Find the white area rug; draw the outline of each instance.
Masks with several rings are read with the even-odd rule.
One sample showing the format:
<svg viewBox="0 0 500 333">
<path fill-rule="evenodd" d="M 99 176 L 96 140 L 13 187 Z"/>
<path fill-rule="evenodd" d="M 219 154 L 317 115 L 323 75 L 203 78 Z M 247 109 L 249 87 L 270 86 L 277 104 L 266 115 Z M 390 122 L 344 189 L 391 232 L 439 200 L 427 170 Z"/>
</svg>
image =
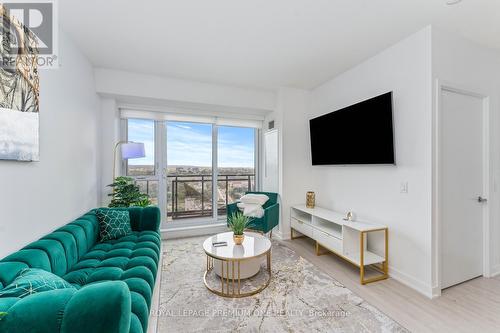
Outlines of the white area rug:
<svg viewBox="0 0 500 333">
<path fill-rule="evenodd" d="M 207 260 L 201 247 L 205 237 L 192 238 L 164 241 L 163 246 L 163 260 L 158 328 L 159 332 L 387 332 L 408 332 L 404 328 L 382 313 L 290 249 L 273 240 L 272 257 L 272 280 L 268 287 L 258 295 L 237 299 L 224 298 L 207 291 L 202 280 Z"/>
</svg>

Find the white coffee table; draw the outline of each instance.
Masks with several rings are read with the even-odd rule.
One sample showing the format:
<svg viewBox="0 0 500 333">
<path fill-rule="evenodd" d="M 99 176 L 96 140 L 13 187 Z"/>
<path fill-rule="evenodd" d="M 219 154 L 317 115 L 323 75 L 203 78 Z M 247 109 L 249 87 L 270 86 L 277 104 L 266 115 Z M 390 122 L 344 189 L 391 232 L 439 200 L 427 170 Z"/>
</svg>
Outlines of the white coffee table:
<svg viewBox="0 0 500 333">
<path fill-rule="evenodd" d="M 245 232 L 245 237 L 242 245 L 234 245 L 233 232 L 227 232 L 212 236 L 206 239 L 203 244 L 203 248 L 206 254 L 206 270 L 204 276 L 204 283 L 208 290 L 218 295 L 228 297 L 243 297 L 253 295 L 260 292 L 268 286 L 271 278 L 271 241 L 267 238 L 257 233 L 249 232 Z M 260 273 L 261 269 L 261 263 L 264 256 L 267 258 L 267 270 L 268 278 L 260 285 L 255 289 L 246 292 L 242 292 L 241 287 L 241 280 L 248 278 Z M 207 274 L 211 274 L 212 272 L 220 277 L 220 289 L 207 283 Z M 216 247 L 212 245 L 216 242 L 226 242 L 227 246 Z"/>
</svg>

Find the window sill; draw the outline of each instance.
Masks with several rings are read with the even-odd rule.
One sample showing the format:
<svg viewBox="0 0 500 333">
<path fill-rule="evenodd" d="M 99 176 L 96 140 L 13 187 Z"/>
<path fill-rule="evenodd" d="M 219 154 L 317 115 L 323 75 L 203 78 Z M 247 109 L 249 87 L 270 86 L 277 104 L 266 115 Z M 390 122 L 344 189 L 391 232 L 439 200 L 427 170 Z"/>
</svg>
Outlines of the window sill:
<svg viewBox="0 0 500 333">
<path fill-rule="evenodd" d="M 166 228 L 161 229 L 162 239 L 170 239 L 199 236 L 214 234 L 222 232 L 228 231 L 225 221 L 221 224 L 218 220 L 217 223 L 213 223 L 203 225 L 185 226 Z"/>
</svg>

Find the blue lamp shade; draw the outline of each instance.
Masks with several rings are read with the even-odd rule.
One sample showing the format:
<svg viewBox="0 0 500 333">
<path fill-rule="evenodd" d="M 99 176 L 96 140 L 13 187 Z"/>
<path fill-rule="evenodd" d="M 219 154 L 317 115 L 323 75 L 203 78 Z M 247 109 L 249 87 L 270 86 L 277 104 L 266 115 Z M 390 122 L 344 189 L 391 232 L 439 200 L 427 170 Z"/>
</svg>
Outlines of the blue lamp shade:
<svg viewBox="0 0 500 333">
<path fill-rule="evenodd" d="M 130 142 L 128 142 L 121 145 L 121 154 L 123 159 L 131 159 L 145 157 L 145 150 L 144 143 Z"/>
</svg>

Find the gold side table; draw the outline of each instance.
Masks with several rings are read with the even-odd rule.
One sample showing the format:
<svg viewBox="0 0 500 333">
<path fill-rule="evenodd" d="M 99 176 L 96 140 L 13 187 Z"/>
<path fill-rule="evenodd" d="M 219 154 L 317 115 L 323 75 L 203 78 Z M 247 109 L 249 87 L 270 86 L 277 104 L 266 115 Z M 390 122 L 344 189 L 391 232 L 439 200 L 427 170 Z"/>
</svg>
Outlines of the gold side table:
<svg viewBox="0 0 500 333">
<path fill-rule="evenodd" d="M 213 293 L 224 297 L 239 298 L 253 295 L 258 293 L 265 289 L 269 284 L 271 280 L 271 243 L 269 239 L 259 234 L 251 232 L 245 232 L 245 239 L 242 245 L 235 245 L 233 241 L 233 232 L 226 232 L 209 237 L 204 241 L 203 246 L 206 256 L 206 268 L 203 279 L 207 289 Z M 264 274 L 261 271 L 261 262 L 264 255 L 266 258 L 266 264 L 267 278 L 253 290 L 247 291 L 242 291 L 242 280 L 258 274 Z M 219 286 L 211 285 L 207 280 L 208 274 L 215 274 L 219 276 L 220 280 Z M 217 247 L 213 245 L 216 242 L 226 242 L 227 246 Z"/>
</svg>

